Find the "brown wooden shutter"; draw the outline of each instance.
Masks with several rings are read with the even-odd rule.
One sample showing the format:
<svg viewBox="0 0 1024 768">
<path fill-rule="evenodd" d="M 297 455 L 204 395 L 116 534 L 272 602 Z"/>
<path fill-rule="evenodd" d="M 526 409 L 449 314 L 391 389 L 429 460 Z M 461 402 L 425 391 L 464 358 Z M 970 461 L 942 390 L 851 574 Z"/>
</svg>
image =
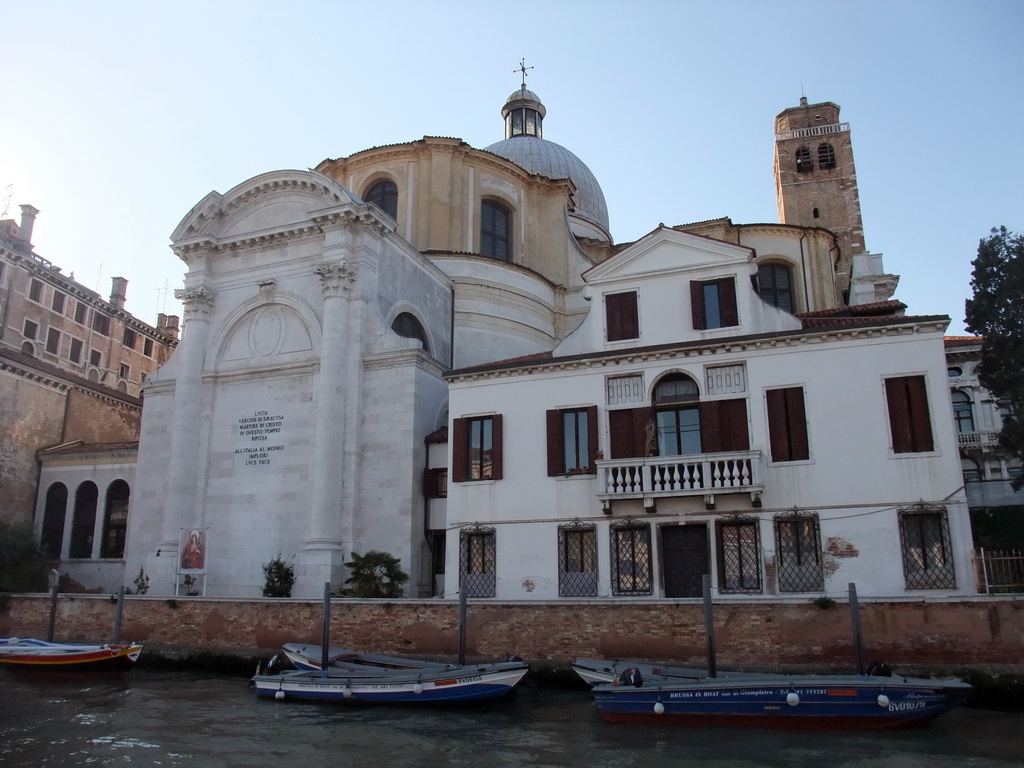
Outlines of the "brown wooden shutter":
<svg viewBox="0 0 1024 768">
<path fill-rule="evenodd" d="M 562 413 L 558 410 L 548 410 L 546 414 L 547 436 L 547 476 L 554 476 L 562 475 L 565 471 L 564 462 L 564 434 Z"/>
<path fill-rule="evenodd" d="M 709 453 L 749 450 L 749 432 L 747 422 L 746 399 L 732 399 L 700 402 L 700 421 L 701 453 Z"/>
<path fill-rule="evenodd" d="M 452 482 L 466 482 L 468 474 L 468 419 L 462 418 L 455 418 L 453 422 L 452 449 L 453 449 L 451 473 Z"/>
<path fill-rule="evenodd" d="M 636 338 L 639 336 L 637 295 L 634 291 L 629 293 L 609 294 L 605 298 L 607 333 L 607 341 L 613 341 Z"/>
<path fill-rule="evenodd" d="M 809 460 L 809 449 L 806 414 L 803 389 L 799 387 L 786 389 L 786 407 L 791 456 L 791 460 Z"/>
<path fill-rule="evenodd" d="M 769 390 L 767 396 L 768 420 L 771 457 L 773 461 L 779 462 L 801 460 L 809 458 L 803 389 L 799 387 Z"/>
<path fill-rule="evenodd" d="M 502 424 L 502 414 L 497 414 L 491 417 L 492 421 L 492 470 L 491 479 L 496 480 L 502 479 L 503 475 Z"/>
<path fill-rule="evenodd" d="M 428 468 L 425 468 L 423 474 L 423 484 L 422 491 L 425 498 L 432 498 L 435 496 L 434 489 L 434 479 L 436 470 Z"/>
<path fill-rule="evenodd" d="M 610 458 L 614 459 L 643 457 L 647 455 L 647 440 L 646 435 L 647 425 L 653 415 L 649 408 L 639 408 L 637 409 L 625 409 L 609 411 Z"/>
<path fill-rule="evenodd" d="M 886 393 L 889 417 L 892 436 L 892 446 L 895 453 L 913 452 L 913 438 L 906 389 L 906 377 L 901 377 L 885 379 Z"/>
<path fill-rule="evenodd" d="M 914 446 L 914 450 L 920 452 L 934 451 L 934 446 L 925 381 L 923 376 L 907 377 L 907 393 Z"/>
<path fill-rule="evenodd" d="M 719 301 L 721 316 L 721 323 L 723 327 L 738 326 L 738 314 L 735 281 L 733 277 L 718 280 Z"/>
<path fill-rule="evenodd" d="M 599 445 L 598 438 L 597 405 L 586 407 L 588 432 L 588 472 L 592 473 L 596 472 L 596 459 Z"/>
<path fill-rule="evenodd" d="M 692 318 L 693 328 L 699 330 L 703 330 L 707 328 L 703 292 L 704 283 L 697 281 L 690 281 L 690 287 Z"/>
</svg>

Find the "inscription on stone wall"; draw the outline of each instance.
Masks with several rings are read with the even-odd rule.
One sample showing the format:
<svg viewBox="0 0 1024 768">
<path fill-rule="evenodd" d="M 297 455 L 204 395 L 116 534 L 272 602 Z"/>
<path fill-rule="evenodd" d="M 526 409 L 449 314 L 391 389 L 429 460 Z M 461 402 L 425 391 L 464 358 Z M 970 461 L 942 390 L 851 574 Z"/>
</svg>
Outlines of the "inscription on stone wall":
<svg viewBox="0 0 1024 768">
<path fill-rule="evenodd" d="M 284 450 L 284 446 L 276 441 L 280 440 L 284 423 L 284 416 L 260 409 L 249 416 L 239 418 L 239 437 L 243 445 L 235 449 L 235 455 L 244 458 L 244 466 L 262 466 L 271 465 L 274 454 Z"/>
</svg>

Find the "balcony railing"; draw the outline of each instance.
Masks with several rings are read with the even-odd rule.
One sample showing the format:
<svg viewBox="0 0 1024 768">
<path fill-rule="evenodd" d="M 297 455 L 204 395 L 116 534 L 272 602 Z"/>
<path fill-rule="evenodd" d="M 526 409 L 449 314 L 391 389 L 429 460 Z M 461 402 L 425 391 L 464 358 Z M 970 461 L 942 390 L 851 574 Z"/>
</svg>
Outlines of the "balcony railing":
<svg viewBox="0 0 1024 768">
<path fill-rule="evenodd" d="M 1024 554 L 1017 550 L 1003 551 L 986 550 L 982 548 L 975 550 L 974 557 L 979 593 L 986 594 L 1017 594 L 1024 593 Z"/>
<path fill-rule="evenodd" d="M 760 450 L 678 456 L 666 456 L 598 461 L 599 498 L 606 503 L 616 499 L 645 499 L 645 506 L 650 506 L 655 498 L 708 495 L 737 492 L 760 493 L 764 488 L 761 474 L 762 460 Z"/>
<path fill-rule="evenodd" d="M 959 446 L 974 446 L 978 447 L 985 446 L 993 446 L 998 445 L 999 439 L 999 431 L 982 431 L 962 432 L 958 433 Z"/>
</svg>

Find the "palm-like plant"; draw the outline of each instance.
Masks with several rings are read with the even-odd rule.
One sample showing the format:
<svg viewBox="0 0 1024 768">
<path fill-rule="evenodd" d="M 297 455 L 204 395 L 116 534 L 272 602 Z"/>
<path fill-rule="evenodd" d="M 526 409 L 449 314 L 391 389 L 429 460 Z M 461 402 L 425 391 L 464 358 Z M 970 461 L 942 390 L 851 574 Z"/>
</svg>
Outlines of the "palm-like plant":
<svg viewBox="0 0 1024 768">
<path fill-rule="evenodd" d="M 409 575 L 400 568 L 400 559 L 387 552 L 372 550 L 363 555 L 352 552 L 352 561 L 344 563 L 350 570 L 350 575 L 344 582 L 351 587 L 344 590 L 343 594 L 356 597 L 377 598 L 392 598 L 401 596 L 402 585 L 409 580 Z"/>
</svg>

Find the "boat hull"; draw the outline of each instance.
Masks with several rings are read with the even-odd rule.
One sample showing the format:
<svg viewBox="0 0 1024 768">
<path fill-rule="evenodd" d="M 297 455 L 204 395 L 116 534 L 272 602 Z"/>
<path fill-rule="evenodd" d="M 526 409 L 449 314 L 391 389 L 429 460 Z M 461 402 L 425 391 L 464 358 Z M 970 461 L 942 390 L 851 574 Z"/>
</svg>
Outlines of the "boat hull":
<svg viewBox="0 0 1024 768">
<path fill-rule="evenodd" d="M 815 729 L 907 728 L 926 724 L 963 702 L 971 690 L 970 686 L 958 680 L 940 681 L 897 677 L 839 676 L 815 678 L 811 676 L 773 676 L 760 678 L 751 675 L 731 680 L 713 679 L 690 683 L 643 682 L 639 687 L 602 683 L 591 688 L 602 720 L 610 722 L 644 722 Z"/>
<path fill-rule="evenodd" d="M 21 669 L 90 671 L 122 671 L 130 669 L 138 659 L 144 647 L 138 643 L 98 645 L 61 644 L 32 639 L 0 639 L 0 665 Z"/>
<path fill-rule="evenodd" d="M 379 670 L 453 670 L 457 665 L 408 658 L 366 653 L 336 648 L 328 648 L 328 661 L 331 666 L 343 667 L 358 665 Z M 293 666 L 300 670 L 320 670 L 322 666 L 322 646 L 294 643 L 287 643 L 282 646 L 282 651 Z"/>
<path fill-rule="evenodd" d="M 321 671 L 300 671 L 269 675 L 255 675 L 252 682 L 258 696 L 284 700 L 327 701 L 341 703 L 437 704 L 486 701 L 499 698 L 509 693 L 522 679 L 528 671 L 527 665 L 505 664 L 503 668 L 476 672 L 471 668 L 458 668 L 457 673 L 433 674 L 412 674 L 386 673 L 382 675 L 354 674 L 338 674 L 333 670 L 325 677 Z"/>
</svg>

